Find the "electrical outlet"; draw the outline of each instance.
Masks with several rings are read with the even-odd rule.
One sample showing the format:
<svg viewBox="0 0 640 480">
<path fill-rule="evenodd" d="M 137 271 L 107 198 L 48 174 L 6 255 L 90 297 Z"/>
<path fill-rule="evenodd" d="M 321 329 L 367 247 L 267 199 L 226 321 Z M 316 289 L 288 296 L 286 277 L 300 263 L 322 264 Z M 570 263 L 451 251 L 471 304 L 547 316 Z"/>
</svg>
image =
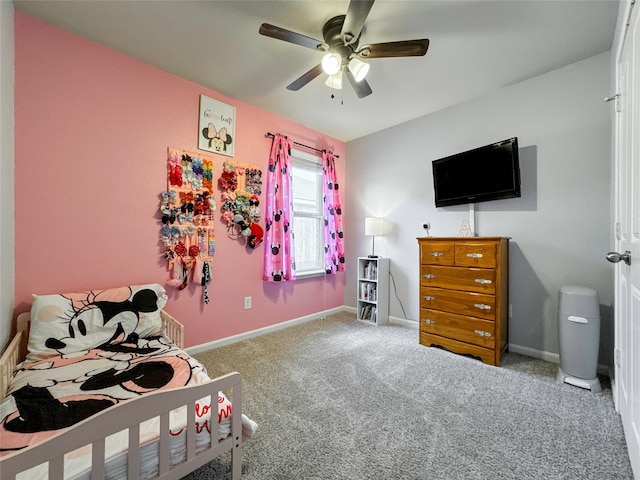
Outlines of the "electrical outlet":
<svg viewBox="0 0 640 480">
<path fill-rule="evenodd" d="M 246 296 L 248 297 L 244 297 L 244 309 L 251 309 L 252 307 L 252 297 L 250 296 Z"/>
</svg>

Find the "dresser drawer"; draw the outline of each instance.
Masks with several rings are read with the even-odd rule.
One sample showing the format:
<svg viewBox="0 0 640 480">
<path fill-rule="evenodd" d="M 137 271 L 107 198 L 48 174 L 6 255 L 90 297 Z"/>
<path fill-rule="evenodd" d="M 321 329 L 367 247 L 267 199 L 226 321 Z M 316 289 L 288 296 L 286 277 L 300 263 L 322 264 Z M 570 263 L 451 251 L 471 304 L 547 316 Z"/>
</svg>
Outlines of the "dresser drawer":
<svg viewBox="0 0 640 480">
<path fill-rule="evenodd" d="M 485 294 L 442 289 L 441 288 L 421 287 L 420 292 L 420 304 L 421 308 L 436 310 L 491 320 L 495 320 L 495 296 Z"/>
<path fill-rule="evenodd" d="M 483 293 L 491 294 L 495 294 L 495 286 L 496 274 L 495 270 L 486 269 L 427 265 L 420 266 L 420 282 L 421 286 L 430 286 Z"/>
<path fill-rule="evenodd" d="M 420 322 L 420 332 L 433 334 L 455 339 L 483 347 L 493 349 L 495 345 L 495 323 L 491 321 L 427 309 L 421 309 Z"/>
<path fill-rule="evenodd" d="M 456 266 L 464 266 L 484 268 L 495 268 L 497 264 L 497 245 L 493 243 L 484 243 L 463 242 L 459 243 L 456 243 L 454 251 L 454 261 Z"/>
<path fill-rule="evenodd" d="M 478 346 L 439 336 L 421 332 L 420 335 L 420 344 L 429 347 L 441 347 L 449 351 L 471 357 L 480 359 L 485 363 L 491 365 L 496 365 L 500 364 L 496 360 L 496 354 L 493 350 L 484 348 Z"/>
<path fill-rule="evenodd" d="M 420 260 L 421 264 L 436 265 L 454 265 L 454 260 L 455 252 L 454 243 L 445 241 L 442 242 L 435 241 L 431 242 L 420 244 Z"/>
</svg>

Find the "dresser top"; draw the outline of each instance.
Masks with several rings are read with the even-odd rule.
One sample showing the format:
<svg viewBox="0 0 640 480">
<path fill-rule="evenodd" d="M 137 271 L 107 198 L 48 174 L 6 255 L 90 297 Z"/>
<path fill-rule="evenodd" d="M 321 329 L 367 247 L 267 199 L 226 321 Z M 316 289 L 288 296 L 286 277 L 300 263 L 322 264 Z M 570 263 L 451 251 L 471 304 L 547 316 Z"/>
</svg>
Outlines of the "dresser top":
<svg viewBox="0 0 640 480">
<path fill-rule="evenodd" d="M 428 237 L 417 237 L 418 241 L 471 241 L 493 241 L 505 239 L 510 241 L 511 237 L 489 236 L 465 237 L 454 236 L 448 237 L 436 237 L 430 236 Z"/>
</svg>

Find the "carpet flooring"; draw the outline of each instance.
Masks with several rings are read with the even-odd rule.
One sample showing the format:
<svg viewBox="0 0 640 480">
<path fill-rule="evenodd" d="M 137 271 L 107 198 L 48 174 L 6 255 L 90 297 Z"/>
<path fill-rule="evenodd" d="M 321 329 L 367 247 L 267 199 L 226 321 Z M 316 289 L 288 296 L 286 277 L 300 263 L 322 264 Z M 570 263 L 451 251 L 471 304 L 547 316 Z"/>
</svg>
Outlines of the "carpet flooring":
<svg viewBox="0 0 640 480">
<path fill-rule="evenodd" d="M 633 479 L 620 419 L 614 408 L 609 383 L 602 379 L 603 392 L 597 394 L 554 380 L 558 365 L 507 352 L 500 368 L 434 348 L 419 346 L 417 328 L 394 324 L 377 327 L 360 322 L 348 311 L 195 355 L 213 377 L 236 370 L 243 376 L 243 411 L 260 425 L 255 436 L 243 445 L 242 466 L 244 480 L 343 479 L 373 480 L 394 479 L 563 479 Z M 184 477 L 189 480 L 229 478 L 230 455 L 223 456 Z"/>
</svg>

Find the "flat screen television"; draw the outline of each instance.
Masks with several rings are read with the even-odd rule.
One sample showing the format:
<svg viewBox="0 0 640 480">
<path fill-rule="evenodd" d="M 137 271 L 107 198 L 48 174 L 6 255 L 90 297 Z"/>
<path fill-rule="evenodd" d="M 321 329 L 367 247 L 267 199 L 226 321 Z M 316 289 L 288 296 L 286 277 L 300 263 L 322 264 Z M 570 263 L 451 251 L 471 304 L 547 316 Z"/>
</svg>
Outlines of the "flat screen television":
<svg viewBox="0 0 640 480">
<path fill-rule="evenodd" d="M 521 196 L 521 188 L 517 137 L 498 142 L 436 160 L 432 162 L 435 197 L 435 207 L 440 207 L 481 202 L 500 199 L 512 198 Z"/>
</svg>

